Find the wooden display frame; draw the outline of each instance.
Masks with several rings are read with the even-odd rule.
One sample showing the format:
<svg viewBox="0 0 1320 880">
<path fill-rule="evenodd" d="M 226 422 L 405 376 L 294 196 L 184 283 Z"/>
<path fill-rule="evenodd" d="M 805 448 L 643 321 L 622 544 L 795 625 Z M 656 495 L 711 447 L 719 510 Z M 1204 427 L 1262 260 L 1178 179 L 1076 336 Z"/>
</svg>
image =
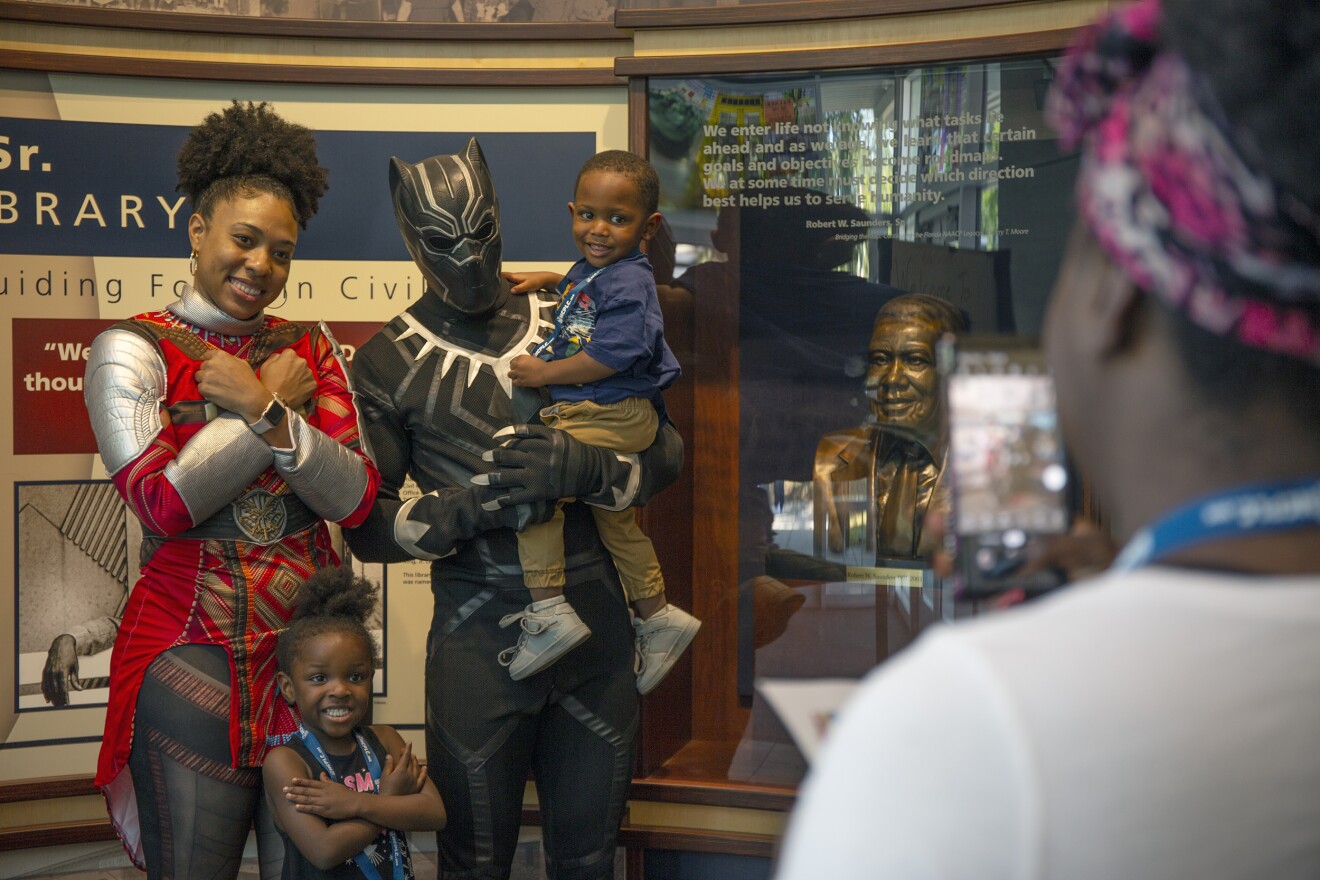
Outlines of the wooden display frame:
<svg viewBox="0 0 1320 880">
<path fill-rule="evenodd" d="M 729 602 L 717 597 L 736 593 L 737 515 L 726 508 L 738 495 L 737 477 L 738 436 L 737 345 L 738 297 L 696 296 L 666 311 L 666 328 L 690 329 L 690 338 L 670 340 L 676 351 L 687 345 L 696 356 L 684 364 L 684 381 L 669 407 L 686 440 L 688 461 L 679 485 L 664 492 L 646 510 L 647 531 L 656 543 L 674 598 L 703 620 L 703 629 L 693 647 L 691 682 L 667 683 L 645 701 L 637 784 L 705 785 L 717 801 L 727 792 L 730 804 L 746 797 L 749 785 L 720 780 L 718 768 L 748 723 L 750 712 L 735 699 L 738 632 L 736 615 Z M 898 67 L 956 62 L 1027 60 L 1063 50 L 1077 33 L 1075 27 L 1033 33 L 825 51 L 638 57 L 618 59 L 615 71 L 630 78 L 630 148 L 645 155 L 649 137 L 649 77 L 718 77 L 722 74 L 783 73 L 863 67 Z M 750 788 L 792 802 L 793 786 L 752 784 Z M 944 611 L 925 602 L 923 590 L 913 589 L 910 601 L 922 604 L 923 616 L 940 617 Z M 1083 487 L 1082 512 L 1093 513 L 1089 492 Z"/>
</svg>

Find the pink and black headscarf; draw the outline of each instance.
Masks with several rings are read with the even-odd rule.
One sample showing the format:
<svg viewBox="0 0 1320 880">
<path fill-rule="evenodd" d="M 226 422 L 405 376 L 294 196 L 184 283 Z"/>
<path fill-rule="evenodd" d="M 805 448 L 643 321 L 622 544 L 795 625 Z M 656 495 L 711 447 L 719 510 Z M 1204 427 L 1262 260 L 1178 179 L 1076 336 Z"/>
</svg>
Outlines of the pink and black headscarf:
<svg viewBox="0 0 1320 880">
<path fill-rule="evenodd" d="M 1077 192 L 1079 210 L 1099 242 L 1134 283 L 1182 312 L 1197 325 L 1240 342 L 1320 364 L 1320 217 L 1243 158 L 1262 154 L 1244 133 L 1233 130 L 1207 82 L 1161 41 L 1159 1 L 1143 0 L 1104 18 L 1086 31 L 1065 57 L 1047 110 L 1066 147 L 1084 146 Z"/>
</svg>

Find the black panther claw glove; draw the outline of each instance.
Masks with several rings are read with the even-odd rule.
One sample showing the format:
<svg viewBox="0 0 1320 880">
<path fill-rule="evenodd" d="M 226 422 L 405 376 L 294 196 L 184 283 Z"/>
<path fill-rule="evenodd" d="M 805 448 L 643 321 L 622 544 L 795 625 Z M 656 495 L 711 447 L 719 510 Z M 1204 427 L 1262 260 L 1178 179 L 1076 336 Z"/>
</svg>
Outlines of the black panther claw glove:
<svg viewBox="0 0 1320 880">
<path fill-rule="evenodd" d="M 503 429 L 494 435 L 502 441 L 500 446 L 483 454 L 483 460 L 497 464 L 499 469 L 471 478 L 481 497 L 481 507 L 489 512 L 514 506 L 542 503 L 561 498 L 577 498 L 589 504 L 613 510 L 621 510 L 631 505 L 637 495 L 640 468 L 636 457 L 586 445 L 561 431 L 538 425 L 521 424 Z"/>
<path fill-rule="evenodd" d="M 547 502 L 491 507 L 484 506 L 478 488 L 427 493 L 421 496 L 402 513 L 395 525 L 395 539 L 405 539 L 405 533 L 415 531 L 415 548 L 433 557 L 440 558 L 454 551 L 458 544 L 487 530 L 506 527 L 520 531 L 530 524 L 547 520 L 553 512 L 553 506 Z"/>
</svg>

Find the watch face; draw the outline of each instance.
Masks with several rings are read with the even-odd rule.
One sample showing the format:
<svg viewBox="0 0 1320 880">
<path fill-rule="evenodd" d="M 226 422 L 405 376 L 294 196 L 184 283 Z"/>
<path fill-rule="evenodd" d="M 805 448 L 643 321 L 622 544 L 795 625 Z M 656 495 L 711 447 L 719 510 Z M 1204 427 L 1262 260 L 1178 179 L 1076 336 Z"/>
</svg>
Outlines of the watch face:
<svg viewBox="0 0 1320 880">
<path fill-rule="evenodd" d="M 285 407 L 278 397 L 274 397 L 264 410 L 258 420 L 249 426 L 258 433 L 264 433 L 276 427 L 283 420 L 285 413 Z"/>
</svg>

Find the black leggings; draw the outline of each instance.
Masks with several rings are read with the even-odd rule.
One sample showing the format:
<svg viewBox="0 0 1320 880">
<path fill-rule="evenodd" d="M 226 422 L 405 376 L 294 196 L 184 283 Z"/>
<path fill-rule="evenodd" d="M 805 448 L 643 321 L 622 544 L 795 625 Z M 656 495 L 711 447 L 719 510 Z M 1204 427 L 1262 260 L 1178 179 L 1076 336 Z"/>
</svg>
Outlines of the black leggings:
<svg viewBox="0 0 1320 880">
<path fill-rule="evenodd" d="M 542 818 L 547 875 L 553 880 L 594 880 L 612 878 L 619 826 L 631 779 L 633 747 L 639 716 L 633 661 L 633 632 L 624 598 L 607 561 L 568 572 L 567 596 L 593 634 L 543 673 L 515 682 L 495 657 L 517 639 L 517 629 L 497 626 L 501 615 L 522 610 L 528 601 L 526 588 L 446 578 L 432 580 L 436 603 L 427 656 L 427 767 L 448 808 L 449 824 L 437 834 L 441 874 L 446 880 L 498 880 L 509 876 L 517 844 L 525 788 L 530 770 L 535 779 Z"/>
<path fill-rule="evenodd" d="M 256 823 L 261 880 L 276 880 L 282 871 L 284 850 L 264 798 L 260 768 L 232 768 L 229 738 L 230 673 L 226 651 L 217 645 L 185 645 L 163 652 L 149 665 L 137 703 L 133 745 L 128 765 L 134 782 L 148 879 L 224 880 L 237 877 L 249 831 Z"/>
</svg>

